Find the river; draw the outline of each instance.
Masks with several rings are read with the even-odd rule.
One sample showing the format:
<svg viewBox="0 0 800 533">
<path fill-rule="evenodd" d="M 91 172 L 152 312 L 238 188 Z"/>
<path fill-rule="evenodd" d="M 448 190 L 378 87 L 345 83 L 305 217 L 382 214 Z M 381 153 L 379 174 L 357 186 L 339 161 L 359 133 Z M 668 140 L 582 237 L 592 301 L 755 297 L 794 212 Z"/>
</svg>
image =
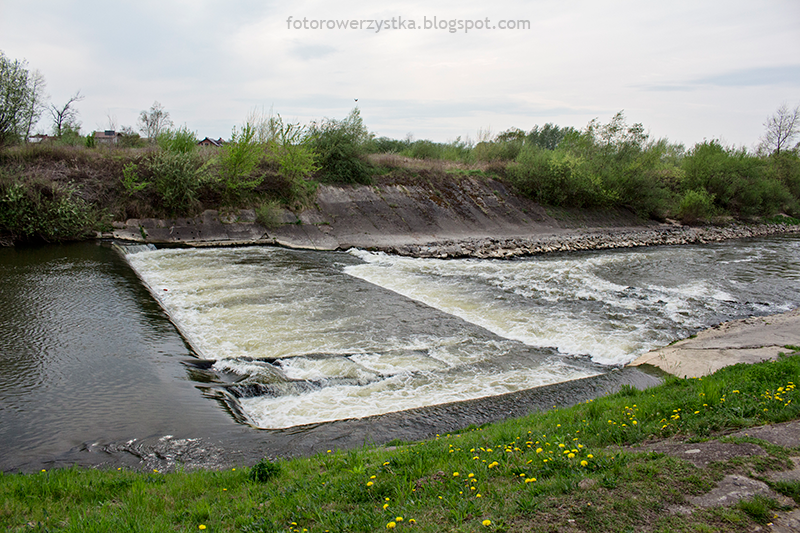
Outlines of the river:
<svg viewBox="0 0 800 533">
<path fill-rule="evenodd" d="M 275 452 L 302 433 L 316 434 L 308 450 L 351 434 L 358 423 L 334 420 L 428 420 L 414 437 L 430 433 L 430 407 L 481 401 L 488 411 L 503 397 L 545 385 L 605 374 L 649 350 L 724 320 L 783 312 L 800 305 L 800 237 L 787 236 L 703 245 L 557 254 L 506 261 L 413 259 L 355 250 L 348 253 L 302 251 L 268 247 L 147 250 L 122 257 L 105 244 L 89 243 L 0 249 L 0 315 L 0 469 L 92 456 L 97 464 L 122 449 L 136 460 L 166 438 L 214 437 L 222 448 L 233 439 L 243 446 L 269 439 Z M 442 427 L 458 427 L 456 408 L 436 414 Z"/>
</svg>

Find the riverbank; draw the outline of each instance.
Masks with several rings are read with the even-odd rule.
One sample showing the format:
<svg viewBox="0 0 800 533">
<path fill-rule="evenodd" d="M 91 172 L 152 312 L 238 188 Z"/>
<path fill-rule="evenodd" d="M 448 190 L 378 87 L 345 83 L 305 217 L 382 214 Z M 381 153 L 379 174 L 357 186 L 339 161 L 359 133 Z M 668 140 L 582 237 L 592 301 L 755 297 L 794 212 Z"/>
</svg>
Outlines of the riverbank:
<svg viewBox="0 0 800 533">
<path fill-rule="evenodd" d="M 261 224 L 254 210 L 219 211 L 209 210 L 194 218 L 156 219 L 133 219 L 115 223 L 112 231 L 98 235 L 103 238 L 168 245 L 211 246 L 268 244 L 312 250 L 346 250 L 352 247 L 416 257 L 451 258 L 509 258 L 553 252 L 703 243 L 800 232 L 800 225 L 777 223 L 747 224 L 732 222 L 717 226 L 685 226 L 674 222 L 662 223 L 643 220 L 624 210 L 549 210 L 508 190 L 501 182 L 489 179 L 462 178 L 456 185 L 431 187 L 417 184 L 369 186 L 320 186 L 314 206 L 297 213 L 276 207 L 269 228 Z"/>
<path fill-rule="evenodd" d="M 307 458 L 232 465 L 212 471 L 177 471 L 166 473 L 156 467 L 142 473 L 126 469 L 93 469 L 45 470 L 29 475 L 3 475 L 0 492 L 3 502 L 0 525 L 10 532 L 35 528 L 71 531 L 167 530 L 252 531 L 374 531 L 386 529 L 428 531 L 723 531 L 793 531 L 797 525 L 800 500 L 800 459 L 796 445 L 800 438 L 800 392 L 794 383 L 800 371 L 800 354 L 794 353 L 770 362 L 729 367 L 702 379 L 675 379 L 641 392 L 630 386 L 613 395 L 486 426 L 473 426 L 424 441 L 348 450 L 332 448 Z"/>
</svg>

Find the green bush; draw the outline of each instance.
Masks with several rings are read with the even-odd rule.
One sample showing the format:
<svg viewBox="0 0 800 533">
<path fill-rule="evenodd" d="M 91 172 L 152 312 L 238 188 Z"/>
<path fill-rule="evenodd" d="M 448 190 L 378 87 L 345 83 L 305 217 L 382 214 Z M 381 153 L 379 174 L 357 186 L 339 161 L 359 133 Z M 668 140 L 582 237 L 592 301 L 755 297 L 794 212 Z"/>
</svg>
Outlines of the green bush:
<svg viewBox="0 0 800 533">
<path fill-rule="evenodd" d="M 679 203 L 677 213 L 678 218 L 685 223 L 690 224 L 709 219 L 715 214 L 714 197 L 703 188 L 695 190 L 689 190 L 685 192 Z"/>
<path fill-rule="evenodd" d="M 440 145 L 429 140 L 417 140 L 412 143 L 404 153 L 408 156 L 417 159 L 441 159 L 442 150 Z"/>
<path fill-rule="evenodd" d="M 187 215 L 193 213 L 198 205 L 198 194 L 205 178 L 205 168 L 197 157 L 190 153 L 156 152 L 147 160 L 147 167 L 152 176 L 152 183 L 165 211 L 172 215 Z"/>
<path fill-rule="evenodd" d="M 409 148 L 410 144 L 411 144 L 409 140 L 401 140 L 391 139 L 387 137 L 379 137 L 381 138 L 372 139 L 367 143 L 365 145 L 365 151 L 368 153 L 375 153 L 379 154 L 388 153 L 399 153 Z"/>
<path fill-rule="evenodd" d="M 266 228 L 273 229 L 280 225 L 280 214 L 281 206 L 279 201 L 275 200 L 270 200 L 255 208 L 256 218 L 257 222 Z"/>
<path fill-rule="evenodd" d="M 505 141 L 497 141 L 479 142 L 473 149 L 474 160 L 487 162 L 502 161 L 513 161 L 519 154 L 523 145 L 523 140 L 512 139 Z"/>
<path fill-rule="evenodd" d="M 519 191 L 542 204 L 567 207 L 592 207 L 610 204 L 613 200 L 603 188 L 598 178 L 588 173 L 582 158 L 562 151 L 551 151 L 533 147 L 524 147 L 515 162 L 508 166 L 508 174 L 511 181 Z"/>
<path fill-rule="evenodd" d="M 237 203 L 242 201 L 243 197 L 254 190 L 263 180 L 263 175 L 257 172 L 259 162 L 265 154 L 264 146 L 256 140 L 257 129 L 247 122 L 239 133 L 234 127 L 230 143 L 225 144 L 219 155 L 219 175 L 223 188 L 223 194 L 230 203 Z"/>
<path fill-rule="evenodd" d="M 176 153 L 191 153 L 197 148 L 197 139 L 195 133 L 191 131 L 185 126 L 175 130 L 168 129 L 160 134 L 157 139 L 158 146 L 164 151 Z"/>
<path fill-rule="evenodd" d="M 58 241 L 76 239 L 90 234 L 99 221 L 98 211 L 80 197 L 75 186 L 71 184 L 63 185 L 47 180 L 36 180 L 25 182 L 11 178 L 2 178 L 0 182 L 0 232 L 9 234 L 16 239 L 42 239 L 46 241 Z"/>
<path fill-rule="evenodd" d="M 782 210 L 793 211 L 797 205 L 797 196 L 792 194 L 796 170 L 788 158 L 780 162 L 775 162 L 750 154 L 744 149 L 725 148 L 717 141 L 706 141 L 695 146 L 683 162 L 684 178 L 682 184 L 683 190 L 697 190 L 704 189 L 714 197 L 716 207 L 732 214 L 746 217 L 758 215 L 769 216 Z"/>
<path fill-rule="evenodd" d="M 256 463 L 250 470 L 249 475 L 250 480 L 257 483 L 265 483 L 274 477 L 280 474 L 281 470 L 280 465 L 265 458 Z"/>
<path fill-rule="evenodd" d="M 319 124 L 311 124 L 309 138 L 311 145 L 318 156 L 322 179 L 328 182 L 362 184 L 368 184 L 372 182 L 372 166 L 364 159 L 371 136 L 363 123 L 358 108 L 354 108 L 346 118 L 340 121 L 328 119 Z"/>
</svg>

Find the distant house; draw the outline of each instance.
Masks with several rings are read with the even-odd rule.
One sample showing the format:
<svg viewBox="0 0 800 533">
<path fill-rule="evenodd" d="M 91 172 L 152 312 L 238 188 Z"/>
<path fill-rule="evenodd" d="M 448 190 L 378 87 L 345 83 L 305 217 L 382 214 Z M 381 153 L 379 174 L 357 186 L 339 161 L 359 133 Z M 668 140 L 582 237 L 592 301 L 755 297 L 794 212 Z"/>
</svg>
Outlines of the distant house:
<svg viewBox="0 0 800 533">
<path fill-rule="evenodd" d="M 53 141 L 57 139 L 57 137 L 44 134 L 36 134 L 29 137 L 28 140 L 29 143 L 40 143 Z"/>
<path fill-rule="evenodd" d="M 123 134 L 118 133 L 113 130 L 106 130 L 101 132 L 96 130 L 93 134 L 95 141 L 100 144 L 113 145 L 117 145 L 119 137 Z"/>
<path fill-rule="evenodd" d="M 198 145 L 205 146 L 211 146 L 220 147 L 224 144 L 224 140 L 221 138 L 217 140 L 212 139 L 208 137 L 207 137 L 202 140 L 198 142 Z"/>
</svg>

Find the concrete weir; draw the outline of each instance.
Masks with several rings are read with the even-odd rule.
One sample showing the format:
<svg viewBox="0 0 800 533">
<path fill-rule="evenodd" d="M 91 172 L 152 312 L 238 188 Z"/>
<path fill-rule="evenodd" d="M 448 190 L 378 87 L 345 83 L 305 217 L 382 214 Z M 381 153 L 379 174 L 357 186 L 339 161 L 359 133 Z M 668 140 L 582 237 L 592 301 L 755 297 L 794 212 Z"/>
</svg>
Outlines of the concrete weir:
<svg viewBox="0 0 800 533">
<path fill-rule="evenodd" d="M 752 363 L 777 359 L 780 353 L 792 352 L 787 346 L 800 346 L 800 308 L 786 313 L 772 316 L 754 317 L 722 323 L 689 338 L 644 354 L 629 365 L 635 367 L 646 365 L 655 366 L 668 373 L 680 377 L 701 377 L 712 373 L 724 367 L 740 363 Z"/>
<path fill-rule="evenodd" d="M 553 252 L 715 242 L 731 239 L 800 232 L 800 226 L 774 224 L 691 227 L 670 222 L 664 223 L 643 220 L 625 210 L 563 212 L 556 218 L 535 202 L 516 195 L 501 182 L 489 179 L 463 178 L 435 184 L 387 184 L 371 186 L 320 186 L 313 206 L 296 213 L 284 208 L 273 214 L 275 224 L 268 228 L 259 224 L 254 209 L 227 211 L 208 210 L 193 218 L 157 219 L 132 219 L 114 224 L 113 231 L 99 236 L 134 242 L 196 246 L 250 245 L 261 244 L 316 250 L 346 250 L 354 247 L 414 257 L 451 258 L 509 258 Z"/>
</svg>

